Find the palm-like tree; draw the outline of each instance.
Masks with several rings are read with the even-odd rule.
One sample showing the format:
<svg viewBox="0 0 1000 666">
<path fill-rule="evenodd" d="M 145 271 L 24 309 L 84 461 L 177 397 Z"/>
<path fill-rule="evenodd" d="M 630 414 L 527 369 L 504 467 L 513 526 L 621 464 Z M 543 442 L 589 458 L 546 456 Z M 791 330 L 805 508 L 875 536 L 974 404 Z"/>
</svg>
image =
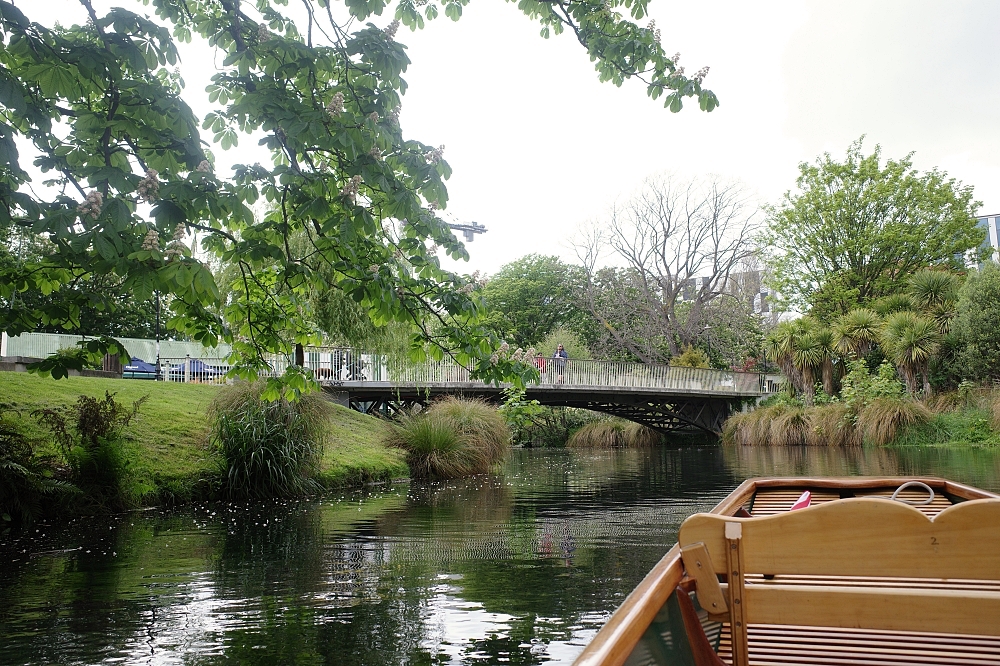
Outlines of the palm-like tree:
<svg viewBox="0 0 1000 666">
<path fill-rule="evenodd" d="M 914 304 L 935 321 L 938 329 L 942 334 L 946 334 L 950 331 L 951 323 L 957 312 L 958 291 L 960 286 L 958 277 L 952 273 L 940 270 L 926 269 L 916 273 L 910 278 L 907 291 Z"/>
<path fill-rule="evenodd" d="M 833 331 L 836 349 L 843 354 L 852 354 L 857 358 L 862 358 L 868 355 L 879 339 L 883 323 L 881 318 L 875 311 L 865 308 L 858 308 L 845 314 L 835 325 Z"/>
<path fill-rule="evenodd" d="M 795 366 L 801 374 L 803 386 L 803 399 L 806 405 L 811 405 L 813 401 L 815 378 L 815 370 L 823 364 L 826 353 L 817 335 L 819 331 L 814 327 L 807 324 L 804 332 L 794 340 L 792 359 Z"/>
<path fill-rule="evenodd" d="M 795 352 L 799 339 L 808 331 L 808 322 L 801 319 L 779 323 L 765 339 L 765 354 L 768 359 L 776 363 L 790 383 L 794 392 L 806 393 L 802 374 L 795 362 Z"/>
<path fill-rule="evenodd" d="M 777 363 L 796 391 L 808 405 L 812 403 L 815 378 L 817 369 L 822 369 L 824 380 L 824 389 L 832 393 L 832 335 L 811 318 L 803 317 L 796 320 L 780 323 L 765 340 L 765 351 L 768 358 Z M 829 360 L 829 371 L 824 367 Z"/>
<path fill-rule="evenodd" d="M 929 361 L 940 349 L 941 335 L 934 321 L 911 311 L 903 311 L 891 315 L 886 321 L 882 331 L 881 344 L 888 357 L 895 363 L 905 383 L 909 393 L 916 394 L 918 389 L 918 382 L 922 377 L 924 394 L 928 396 L 932 393 L 929 377 Z"/>
<path fill-rule="evenodd" d="M 907 292 L 915 305 L 920 308 L 926 310 L 936 305 L 957 301 L 958 296 L 959 281 L 956 275 L 946 271 L 930 269 L 924 269 L 913 274 L 908 281 Z"/>
<path fill-rule="evenodd" d="M 872 309 L 878 314 L 883 317 L 887 317 L 897 312 L 912 311 L 915 307 L 914 303 L 908 294 L 904 293 L 894 293 L 875 300 L 870 304 Z"/>
<path fill-rule="evenodd" d="M 836 337 L 834 333 L 830 328 L 823 327 L 818 329 L 812 334 L 821 352 L 822 357 L 819 364 L 821 369 L 823 388 L 827 395 L 832 397 L 834 394 L 834 372 L 835 368 L 834 364 L 836 352 L 836 347 L 835 343 Z"/>
</svg>

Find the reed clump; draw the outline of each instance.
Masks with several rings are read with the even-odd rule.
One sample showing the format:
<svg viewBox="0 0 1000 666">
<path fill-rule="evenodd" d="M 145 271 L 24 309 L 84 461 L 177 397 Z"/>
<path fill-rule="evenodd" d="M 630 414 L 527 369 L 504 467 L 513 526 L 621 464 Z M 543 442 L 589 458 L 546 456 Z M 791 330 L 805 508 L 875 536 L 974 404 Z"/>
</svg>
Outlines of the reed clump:
<svg viewBox="0 0 1000 666">
<path fill-rule="evenodd" d="M 261 398 L 266 386 L 266 381 L 238 382 L 221 390 L 209 407 L 208 414 L 211 425 L 210 444 L 220 454 L 223 492 L 229 497 L 256 498 L 296 496 L 316 491 L 320 486 L 314 479 L 322 453 L 326 436 L 326 427 L 334 406 L 317 393 L 304 394 L 294 401 L 282 399 L 270 401 Z"/>
<path fill-rule="evenodd" d="M 641 424 L 621 419 L 612 418 L 593 422 L 583 426 L 574 432 L 566 442 L 566 446 L 580 448 L 601 448 L 605 449 L 642 447 L 655 445 L 661 441 L 660 435 L 654 430 Z"/>
<path fill-rule="evenodd" d="M 469 400 L 450 397 L 435 401 L 426 411 L 405 417 L 389 432 L 386 444 L 406 450 L 411 477 L 421 479 L 446 479 L 485 473 L 504 459 L 510 448 L 510 430 L 505 420 L 496 408 L 481 400 Z"/>
</svg>

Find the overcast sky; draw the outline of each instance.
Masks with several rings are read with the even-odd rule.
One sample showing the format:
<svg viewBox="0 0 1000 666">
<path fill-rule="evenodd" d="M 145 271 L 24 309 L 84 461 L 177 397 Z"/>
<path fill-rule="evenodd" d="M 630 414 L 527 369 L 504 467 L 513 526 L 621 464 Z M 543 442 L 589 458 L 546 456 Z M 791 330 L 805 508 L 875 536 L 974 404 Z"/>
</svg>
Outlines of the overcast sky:
<svg viewBox="0 0 1000 666">
<path fill-rule="evenodd" d="M 742 181 L 764 201 L 773 202 L 794 185 L 798 163 L 827 151 L 841 156 L 851 142 L 865 133 L 867 149 L 881 143 L 885 156 L 900 157 L 912 151 L 918 169 L 938 167 L 975 188 L 983 213 L 1000 213 L 1000 55 L 996 35 L 1000 22 L 1000 2 L 920 1 L 755 2 L 716 0 L 682 3 L 652 0 L 650 6 L 668 53 L 680 52 L 687 72 L 711 66 L 705 85 L 717 93 L 722 105 L 712 113 L 700 112 L 694 102 L 675 115 L 647 97 L 641 82 L 627 82 L 621 89 L 599 81 L 584 50 L 569 33 L 544 41 L 535 25 L 511 4 L 497 0 L 472 0 L 458 24 L 441 17 L 416 34 L 401 28 L 396 39 L 408 45 L 411 61 L 401 120 L 406 136 L 446 148 L 445 157 L 453 167 L 448 212 L 461 221 L 482 223 L 490 230 L 470 244 L 471 262 L 455 268 L 493 272 L 503 264 L 529 252 L 553 253 L 572 260 L 572 241 L 585 221 L 600 221 L 613 201 L 635 189 L 646 176 L 667 170 L 682 177 L 716 174 Z M 203 112 L 195 98 L 213 72 L 211 52 L 184 50 L 183 70 L 193 108 Z M 21 7 L 72 23 L 66 0 L 38 0 Z M 223 155 L 217 161 L 256 161 L 245 154 Z M 144 11 L 139 3 L 115 2 L 134 11 Z M 374 23 L 386 25 L 390 17 L 375 17 Z"/>
<path fill-rule="evenodd" d="M 459 25 L 438 22 L 422 33 L 399 37 L 410 45 L 411 67 L 403 115 L 406 130 L 427 143 L 446 144 L 446 157 L 456 171 L 449 184 L 452 214 L 487 225 L 489 232 L 469 246 L 474 266 L 491 271 L 529 250 L 573 255 L 567 248 L 582 221 L 601 218 L 614 198 L 628 195 L 648 174 L 668 170 L 684 176 L 714 173 L 742 180 L 765 201 L 774 201 L 794 185 L 798 163 L 828 151 L 841 156 L 851 141 L 865 134 L 868 148 L 881 143 L 886 156 L 900 157 L 912 151 L 918 169 L 939 168 L 973 186 L 986 214 L 1000 211 L 1000 55 L 995 33 L 1000 25 L 1000 2 L 753 2 L 722 0 L 681 3 L 652 0 L 651 9 L 668 53 L 679 51 L 688 72 L 710 65 L 706 84 L 718 94 L 722 106 L 709 114 L 692 105 L 673 115 L 646 97 L 641 83 L 626 84 L 620 89 L 598 82 L 591 63 L 569 34 L 543 41 L 532 23 L 504 3 L 473 1 Z"/>
</svg>

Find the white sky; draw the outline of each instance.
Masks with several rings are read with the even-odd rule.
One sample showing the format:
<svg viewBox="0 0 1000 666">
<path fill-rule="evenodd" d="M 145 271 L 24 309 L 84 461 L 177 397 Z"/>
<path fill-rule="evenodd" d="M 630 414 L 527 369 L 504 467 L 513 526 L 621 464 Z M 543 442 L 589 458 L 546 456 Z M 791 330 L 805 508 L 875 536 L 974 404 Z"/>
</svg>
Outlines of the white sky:
<svg viewBox="0 0 1000 666">
<path fill-rule="evenodd" d="M 492 0 L 473 0 L 457 24 L 441 16 L 417 34 L 401 28 L 396 39 L 408 45 L 411 61 L 401 120 L 406 136 L 446 148 L 445 155 L 455 172 L 448 184 L 450 202 L 447 211 L 460 220 L 483 223 L 490 230 L 469 245 L 472 261 L 455 269 L 493 272 L 505 263 L 532 251 L 573 258 L 571 244 L 583 222 L 601 219 L 613 201 L 635 189 L 647 175 L 666 170 L 686 177 L 712 173 L 741 180 L 765 201 L 775 201 L 795 183 L 798 163 L 826 151 L 842 156 L 850 142 L 865 133 L 867 150 L 880 143 L 886 156 L 900 157 L 913 150 L 918 169 L 940 168 L 974 188 L 983 213 L 1000 213 L 1000 51 L 995 34 L 1000 21 L 1000 2 L 861 1 L 755 2 L 714 0 L 686 3 L 651 0 L 651 10 L 668 54 L 679 50 L 688 73 L 708 64 L 712 69 L 705 83 L 720 97 L 721 107 L 707 115 L 694 102 L 675 115 L 647 97 L 641 82 L 627 82 L 621 89 L 599 81 L 583 49 L 569 33 L 543 41 L 536 26 L 511 4 Z M 211 52 L 183 50 L 187 97 L 197 113 L 207 110 L 196 101 L 212 72 Z M 68 0 L 17 2 L 36 20 L 74 22 Z M 254 141 L 245 136 L 232 156 L 215 149 L 219 162 L 267 160 L 247 154 Z M 141 13 L 141 4 L 117 0 L 113 3 Z M 388 24 L 389 16 L 373 19 L 379 25 Z"/>
</svg>

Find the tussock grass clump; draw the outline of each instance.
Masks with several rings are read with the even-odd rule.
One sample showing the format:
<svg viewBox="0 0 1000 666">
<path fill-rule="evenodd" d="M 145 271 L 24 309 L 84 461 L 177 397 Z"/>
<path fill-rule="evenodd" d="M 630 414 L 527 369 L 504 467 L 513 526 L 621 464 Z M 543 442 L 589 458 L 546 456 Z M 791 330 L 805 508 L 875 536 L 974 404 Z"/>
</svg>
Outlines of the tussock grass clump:
<svg viewBox="0 0 1000 666">
<path fill-rule="evenodd" d="M 313 480 L 323 449 L 327 424 L 333 405 L 317 393 L 306 394 L 293 402 L 282 399 L 271 402 L 261 398 L 266 381 L 236 383 L 223 389 L 209 407 L 208 414 L 211 424 L 210 443 L 221 454 L 224 492 L 229 496 L 254 498 L 296 496 L 317 490 L 318 484 Z"/>
<path fill-rule="evenodd" d="M 511 434 L 503 415 L 492 405 L 478 399 L 472 400 L 447 397 L 432 404 L 428 410 L 428 414 L 449 420 L 456 426 L 459 436 L 484 456 L 490 466 L 504 460 L 510 448 Z"/>
<path fill-rule="evenodd" d="M 992 427 L 996 430 L 1000 430 L 1000 395 L 994 395 L 989 402 L 990 419 Z"/>
<path fill-rule="evenodd" d="M 809 426 L 806 436 L 806 443 L 810 445 L 823 446 L 860 446 L 862 442 L 861 435 L 850 419 L 850 409 L 842 403 L 833 403 L 826 405 L 818 406 L 808 410 L 807 418 Z"/>
<path fill-rule="evenodd" d="M 857 416 L 857 428 L 861 433 L 865 442 L 880 446 L 891 442 L 902 428 L 913 425 L 927 423 L 933 414 L 925 405 L 915 400 L 903 398 L 882 397 L 876 399 L 861 409 Z"/>
<path fill-rule="evenodd" d="M 565 446 L 581 448 L 625 448 L 651 446 L 660 442 L 660 435 L 654 430 L 641 424 L 620 419 L 602 419 L 585 425 L 573 433 L 567 441 Z"/>
<path fill-rule="evenodd" d="M 770 443 L 779 446 L 798 446 L 806 444 L 809 431 L 809 422 L 806 408 L 787 406 L 770 420 Z"/>
<path fill-rule="evenodd" d="M 785 404 L 778 404 L 734 415 L 725 422 L 722 435 L 724 444 L 743 446 L 798 446 L 802 445 L 825 446 L 860 446 L 861 438 L 848 417 L 849 411 L 846 405 L 834 403 L 810 408 Z"/>
<path fill-rule="evenodd" d="M 387 436 L 387 444 L 404 449 L 407 454 L 407 462 L 412 477 L 424 479 L 446 479 L 485 473 L 494 465 L 503 460 L 510 447 L 510 432 L 506 421 L 496 408 L 481 400 L 466 400 L 449 397 L 433 403 L 425 412 L 404 418 Z"/>
</svg>

